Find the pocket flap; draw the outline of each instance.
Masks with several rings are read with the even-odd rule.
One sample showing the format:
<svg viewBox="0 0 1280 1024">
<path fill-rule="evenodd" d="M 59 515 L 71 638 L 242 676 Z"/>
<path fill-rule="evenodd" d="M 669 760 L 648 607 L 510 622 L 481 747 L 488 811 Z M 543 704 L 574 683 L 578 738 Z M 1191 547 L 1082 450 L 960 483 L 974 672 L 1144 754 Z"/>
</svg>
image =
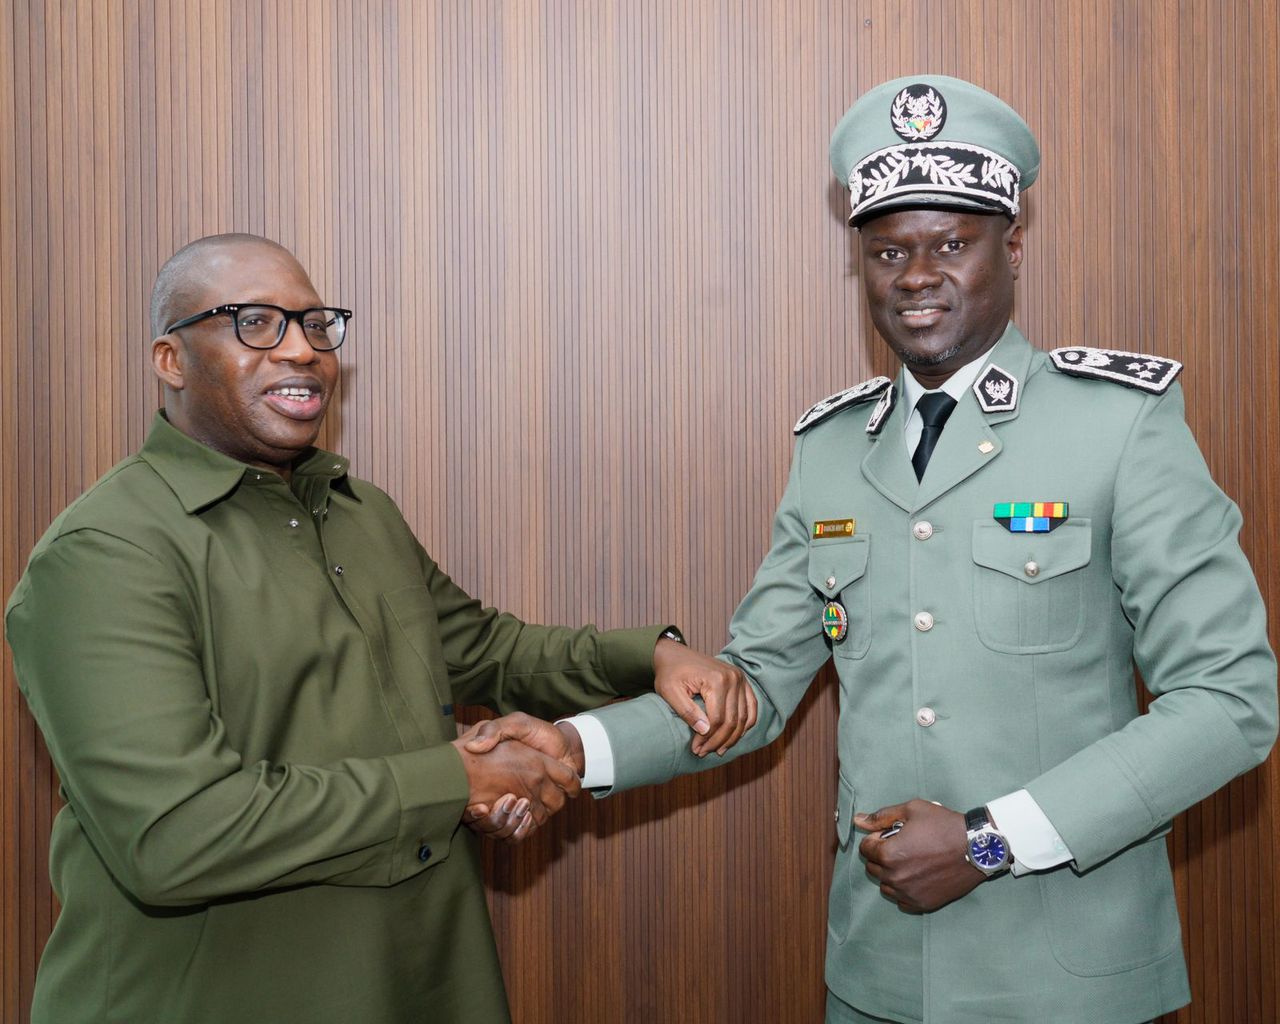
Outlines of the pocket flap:
<svg viewBox="0 0 1280 1024">
<path fill-rule="evenodd" d="M 1004 574 L 1030 585 L 1034 585 L 1083 567 L 1089 563 L 1091 556 L 1091 521 L 1086 518 L 1069 520 L 1050 533 L 1012 533 L 995 521 L 979 520 L 975 522 L 973 538 L 973 560 L 977 564 Z"/>
<path fill-rule="evenodd" d="M 867 534 L 846 539 L 813 541 L 809 549 L 809 581 L 814 588 L 829 599 L 834 597 L 843 589 L 864 575 L 867 567 L 869 544 Z"/>
<path fill-rule="evenodd" d="M 848 783 L 843 774 L 839 774 L 838 781 L 838 788 L 837 807 L 835 813 L 835 823 L 837 839 L 841 848 L 847 847 L 853 828 L 855 792 L 852 785 Z"/>
</svg>

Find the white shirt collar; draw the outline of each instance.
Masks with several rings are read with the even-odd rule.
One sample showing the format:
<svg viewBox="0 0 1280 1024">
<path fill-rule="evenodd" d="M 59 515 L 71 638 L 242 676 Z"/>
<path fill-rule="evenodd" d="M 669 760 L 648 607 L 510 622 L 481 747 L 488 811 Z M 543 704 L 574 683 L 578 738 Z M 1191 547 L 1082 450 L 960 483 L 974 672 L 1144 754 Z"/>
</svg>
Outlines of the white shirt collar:
<svg viewBox="0 0 1280 1024">
<path fill-rule="evenodd" d="M 941 387 L 933 390 L 945 392 L 959 402 L 967 390 L 971 388 L 989 361 L 992 350 L 988 350 L 976 359 L 958 369 Z M 921 396 L 928 390 L 919 383 L 909 369 L 904 368 L 903 381 L 904 427 L 911 419 Z"/>
</svg>

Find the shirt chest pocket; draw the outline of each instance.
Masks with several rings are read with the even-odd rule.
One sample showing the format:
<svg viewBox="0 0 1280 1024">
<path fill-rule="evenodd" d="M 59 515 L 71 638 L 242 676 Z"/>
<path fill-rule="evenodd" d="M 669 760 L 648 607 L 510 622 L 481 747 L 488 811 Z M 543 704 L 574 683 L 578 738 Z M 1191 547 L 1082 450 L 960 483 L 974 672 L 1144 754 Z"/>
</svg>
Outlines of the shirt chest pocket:
<svg viewBox="0 0 1280 1024">
<path fill-rule="evenodd" d="M 870 645 L 872 632 L 872 612 L 869 583 L 866 578 L 869 555 L 869 536 L 861 535 L 845 539 L 813 541 L 809 549 L 808 581 L 824 604 L 830 601 L 838 602 L 848 619 L 844 639 L 830 641 L 833 653 L 838 657 L 859 658 L 865 655 Z"/>
<path fill-rule="evenodd" d="M 976 632 L 985 646 L 1002 653 L 1035 654 L 1065 651 L 1076 645 L 1084 632 L 1086 614 L 1084 569 L 1091 559 L 1091 528 L 1089 519 L 1071 519 L 1049 533 L 1011 533 L 995 520 L 975 521 L 973 536 L 974 583 L 973 604 Z"/>
<path fill-rule="evenodd" d="M 451 686 L 441 644 L 436 610 L 428 586 L 414 585 L 383 593 L 379 601 L 388 614 L 387 654 L 392 674 L 407 703 L 429 721 L 453 715 Z M 431 689 L 427 689 L 424 678 L 431 680 Z M 434 702 L 427 698 L 429 694 L 435 698 Z"/>
</svg>

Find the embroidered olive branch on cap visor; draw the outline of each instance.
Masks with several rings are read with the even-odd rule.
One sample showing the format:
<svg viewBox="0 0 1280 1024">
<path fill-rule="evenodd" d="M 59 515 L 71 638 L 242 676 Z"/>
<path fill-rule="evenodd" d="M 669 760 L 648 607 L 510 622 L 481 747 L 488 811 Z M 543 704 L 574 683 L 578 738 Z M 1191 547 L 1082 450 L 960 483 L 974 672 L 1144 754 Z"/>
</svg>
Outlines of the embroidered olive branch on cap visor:
<svg viewBox="0 0 1280 1024">
<path fill-rule="evenodd" d="M 850 223 L 857 227 L 870 218 L 895 209 L 933 206 L 1018 215 L 1020 193 L 1032 185 L 1038 173 L 1040 158 L 1037 142 L 1023 119 L 998 97 L 962 79 L 936 75 L 918 75 L 891 80 L 868 91 L 846 112 L 833 133 L 830 150 L 832 169 L 850 191 Z"/>
</svg>

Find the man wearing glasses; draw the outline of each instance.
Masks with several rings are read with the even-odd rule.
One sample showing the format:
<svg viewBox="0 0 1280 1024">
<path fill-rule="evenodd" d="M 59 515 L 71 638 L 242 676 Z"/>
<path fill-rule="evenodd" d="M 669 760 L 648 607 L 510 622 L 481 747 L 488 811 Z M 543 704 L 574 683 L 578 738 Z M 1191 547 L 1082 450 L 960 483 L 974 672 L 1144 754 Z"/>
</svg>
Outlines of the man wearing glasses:
<svg viewBox="0 0 1280 1024">
<path fill-rule="evenodd" d="M 515 742 L 473 752 L 456 733 L 455 701 L 552 717 L 655 687 L 698 729 L 706 750 L 731 745 L 754 720 L 754 704 L 739 672 L 687 649 L 660 626 L 608 632 L 527 625 L 468 598 L 422 550 L 387 494 L 349 474 L 345 458 L 312 447 L 338 379 L 350 310 L 324 306 L 303 269 L 285 248 L 249 235 L 199 239 L 163 267 L 153 292 L 151 361 L 166 401 L 145 444 L 60 515 L 37 546 L 5 620 L 20 684 L 58 770 L 66 803 L 52 827 L 50 874 L 63 908 L 40 964 L 32 1021 L 299 1022 L 503 1021 L 508 1018 L 472 836 L 458 827 L 468 804 L 495 809 L 485 828 L 517 840 L 578 790 L 578 776 L 563 763 Z"/>
</svg>

